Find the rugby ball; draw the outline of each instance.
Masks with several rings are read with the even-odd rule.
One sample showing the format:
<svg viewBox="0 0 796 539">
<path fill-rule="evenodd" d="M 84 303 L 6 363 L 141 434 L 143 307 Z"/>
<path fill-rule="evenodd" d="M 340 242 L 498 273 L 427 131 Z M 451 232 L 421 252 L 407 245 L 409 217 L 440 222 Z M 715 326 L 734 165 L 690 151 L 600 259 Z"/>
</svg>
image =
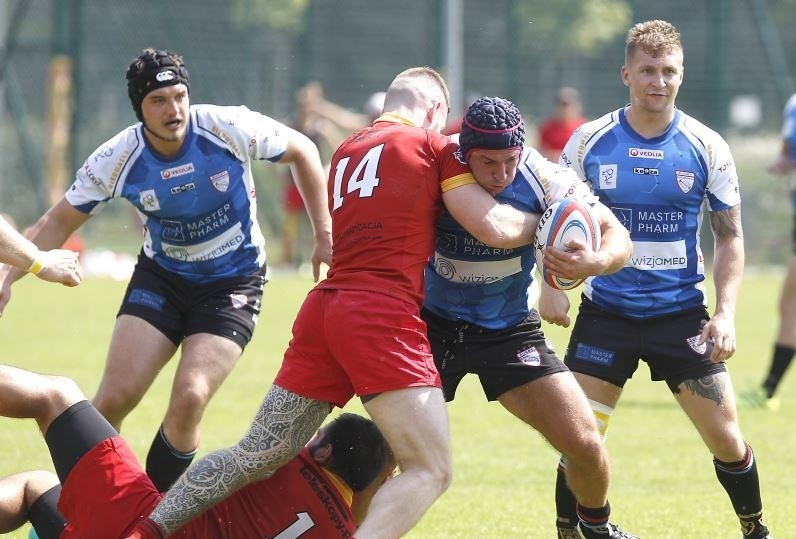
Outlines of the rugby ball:
<svg viewBox="0 0 796 539">
<path fill-rule="evenodd" d="M 567 279 L 548 273 L 544 268 L 542 250 L 549 245 L 566 251 L 566 243 L 573 239 L 579 240 L 590 246 L 594 251 L 599 249 L 601 239 L 599 224 L 589 205 L 573 198 L 565 198 L 550 205 L 541 217 L 537 226 L 534 243 L 537 265 L 542 279 L 553 288 L 560 290 L 569 290 L 581 285 L 582 279 Z"/>
</svg>

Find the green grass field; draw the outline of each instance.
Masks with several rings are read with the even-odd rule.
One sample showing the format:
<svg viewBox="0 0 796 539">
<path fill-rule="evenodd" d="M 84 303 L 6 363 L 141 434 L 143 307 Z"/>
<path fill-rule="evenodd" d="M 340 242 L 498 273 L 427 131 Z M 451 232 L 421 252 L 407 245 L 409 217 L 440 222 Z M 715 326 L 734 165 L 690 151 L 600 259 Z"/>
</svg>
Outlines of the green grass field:
<svg viewBox="0 0 796 539">
<path fill-rule="evenodd" d="M 643 365 L 629 384 L 609 428 L 608 444 L 614 468 L 611 498 L 616 522 L 646 539 L 683 538 L 717 539 L 741 537 L 729 500 L 715 478 L 710 455 L 663 383 L 652 384 Z M 455 479 L 449 491 L 435 504 L 409 538 L 554 538 L 553 491 L 557 456 L 539 435 L 493 403 L 486 403 L 476 379 L 466 379 L 449 408 L 454 450 Z M 2 362 L 41 372 L 64 374 L 76 379 L 90 397 L 100 378 L 115 315 L 125 284 L 103 279 L 88 280 L 75 290 L 26 279 L 15 285 L 12 301 L 0 320 Z M 291 322 L 312 281 L 292 275 L 278 273 L 266 288 L 263 313 L 253 341 L 208 410 L 203 426 L 202 453 L 232 443 L 242 434 L 276 372 L 289 339 Z M 796 517 L 791 506 L 796 499 L 791 484 L 794 473 L 789 456 L 796 446 L 796 373 L 791 372 L 781 388 L 782 408 L 777 413 L 757 410 L 740 412 L 743 432 L 756 451 L 768 524 L 777 539 L 796 536 Z M 777 319 L 775 307 L 782 276 L 779 272 L 747 272 L 737 316 L 739 351 L 729 364 L 737 389 L 747 388 L 758 382 L 769 361 Z M 48 453 L 33 421 L 0 419 L 0 476 L 32 468 L 52 469 Z M 142 459 L 164 412 L 174 368 L 172 361 L 121 429 Z M 568 331 L 550 327 L 547 334 L 562 352 Z M 352 401 L 346 409 L 362 413 L 361 404 Z M 27 528 L 7 537 L 27 538 Z"/>
</svg>

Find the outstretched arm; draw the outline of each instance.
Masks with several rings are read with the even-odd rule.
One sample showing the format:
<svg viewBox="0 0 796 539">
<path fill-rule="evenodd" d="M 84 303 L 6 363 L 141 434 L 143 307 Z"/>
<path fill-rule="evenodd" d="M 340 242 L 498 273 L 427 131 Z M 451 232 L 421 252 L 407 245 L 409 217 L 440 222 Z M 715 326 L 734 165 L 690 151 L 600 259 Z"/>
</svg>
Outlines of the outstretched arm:
<svg viewBox="0 0 796 539">
<path fill-rule="evenodd" d="M 172 533 L 192 518 L 250 482 L 270 476 L 281 466 L 297 454 L 312 437 L 330 411 L 329 403 L 303 397 L 274 385 L 267 393 L 259 410 L 244 437 L 234 446 L 211 453 L 191 465 L 169 490 L 150 515 L 150 519 L 166 534 Z"/>
</svg>

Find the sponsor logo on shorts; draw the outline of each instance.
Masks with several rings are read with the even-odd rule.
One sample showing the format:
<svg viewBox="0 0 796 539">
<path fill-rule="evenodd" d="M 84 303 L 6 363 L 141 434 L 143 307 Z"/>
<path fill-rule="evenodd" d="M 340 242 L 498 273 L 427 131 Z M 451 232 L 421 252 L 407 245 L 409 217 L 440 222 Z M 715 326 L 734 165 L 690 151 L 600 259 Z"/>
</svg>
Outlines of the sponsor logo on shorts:
<svg viewBox="0 0 796 539">
<path fill-rule="evenodd" d="M 517 355 L 517 359 L 523 364 L 536 367 L 541 365 L 541 359 L 539 353 L 534 346 L 529 347 L 529 348 L 519 351 Z"/>
<path fill-rule="evenodd" d="M 248 297 L 243 294 L 236 294 L 232 293 L 234 294 L 230 294 L 231 303 L 234 309 L 240 309 L 247 305 Z"/>
<path fill-rule="evenodd" d="M 633 173 L 639 175 L 647 175 L 658 176 L 659 172 L 657 168 L 641 167 L 633 167 Z"/>
<path fill-rule="evenodd" d="M 697 336 L 690 337 L 686 339 L 687 343 L 692 350 L 694 350 L 697 354 L 704 355 L 707 349 L 707 342 L 698 345 L 699 338 L 700 340 L 700 335 L 695 335 Z"/>
<path fill-rule="evenodd" d="M 575 353 L 576 358 L 587 362 L 605 366 L 609 366 L 613 365 L 615 354 L 613 351 L 604 349 L 594 346 L 580 343 L 577 346 Z"/>
<path fill-rule="evenodd" d="M 141 305 L 157 311 L 162 311 L 165 303 L 165 297 L 149 290 L 134 288 L 130 293 L 128 297 L 128 303 Z"/>
</svg>

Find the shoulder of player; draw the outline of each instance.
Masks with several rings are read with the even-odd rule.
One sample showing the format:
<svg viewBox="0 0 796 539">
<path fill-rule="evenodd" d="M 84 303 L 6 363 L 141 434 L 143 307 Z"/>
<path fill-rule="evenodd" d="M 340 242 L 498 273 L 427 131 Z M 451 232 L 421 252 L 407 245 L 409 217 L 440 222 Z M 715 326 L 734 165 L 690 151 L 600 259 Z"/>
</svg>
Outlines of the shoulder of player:
<svg viewBox="0 0 796 539">
<path fill-rule="evenodd" d="M 247 149 L 255 137 L 261 138 L 268 133 L 269 128 L 276 138 L 282 127 L 286 133 L 289 128 L 284 124 L 256 111 L 251 110 L 246 105 L 230 106 L 222 106 L 209 104 L 191 105 L 190 113 L 196 135 L 207 139 L 215 144 L 227 146 L 241 161 L 248 159 Z"/>
<path fill-rule="evenodd" d="M 195 122 L 199 131 L 215 128 L 230 132 L 249 129 L 251 125 L 260 123 L 264 120 L 272 122 L 276 125 L 283 125 L 287 128 L 287 124 L 274 119 L 262 113 L 255 111 L 244 105 L 227 106 L 208 104 L 198 104 L 190 106 L 191 121 Z"/>
<path fill-rule="evenodd" d="M 85 161 L 81 170 L 90 178 L 92 182 L 99 185 L 103 179 L 109 176 L 114 169 L 118 168 L 130 159 L 139 156 L 145 145 L 141 124 L 137 123 L 123 130 L 97 147 Z"/>
<path fill-rule="evenodd" d="M 724 162 L 727 158 L 722 154 L 732 154 L 728 144 L 721 134 L 684 112 L 680 111 L 678 130 L 688 136 L 698 140 L 700 144 L 696 146 L 699 151 L 701 146 L 707 153 L 712 161 L 718 160 Z"/>
</svg>

